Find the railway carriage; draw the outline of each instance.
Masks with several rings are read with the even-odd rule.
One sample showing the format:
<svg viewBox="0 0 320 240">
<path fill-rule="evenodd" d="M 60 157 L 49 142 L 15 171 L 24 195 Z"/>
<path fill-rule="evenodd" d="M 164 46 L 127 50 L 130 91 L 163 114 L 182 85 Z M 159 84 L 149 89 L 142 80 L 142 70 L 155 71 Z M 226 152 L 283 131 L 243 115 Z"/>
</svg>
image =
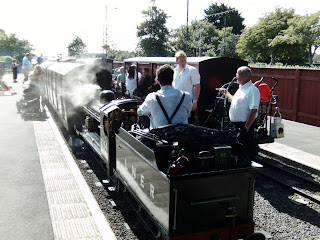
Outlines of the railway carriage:
<svg viewBox="0 0 320 240">
<path fill-rule="evenodd" d="M 44 93 L 46 100 L 57 115 L 65 127 L 70 132 L 74 131 L 74 127 L 81 128 L 84 116 L 83 113 L 83 106 L 102 90 L 112 88 L 112 78 L 111 74 L 112 64 L 112 60 L 96 59 L 81 59 L 74 62 L 53 62 L 47 61 L 41 64 L 44 73 L 43 82 Z"/>
</svg>

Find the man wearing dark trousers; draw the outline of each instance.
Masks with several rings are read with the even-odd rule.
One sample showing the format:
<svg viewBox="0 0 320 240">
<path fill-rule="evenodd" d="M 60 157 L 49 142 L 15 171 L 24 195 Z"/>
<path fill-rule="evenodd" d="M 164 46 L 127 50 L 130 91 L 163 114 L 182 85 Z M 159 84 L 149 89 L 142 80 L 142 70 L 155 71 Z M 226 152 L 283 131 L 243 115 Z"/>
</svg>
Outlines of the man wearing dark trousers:
<svg viewBox="0 0 320 240">
<path fill-rule="evenodd" d="M 260 99 L 260 93 L 257 87 L 254 86 L 251 80 L 252 73 L 250 68 L 246 66 L 241 66 L 243 67 L 238 68 L 236 77 L 239 85 L 239 88 L 233 96 L 225 89 L 220 89 L 220 93 L 226 96 L 231 103 L 229 111 L 229 117 L 232 124 L 237 128 L 241 128 L 240 141 L 244 145 L 246 153 L 252 160 L 257 153 L 257 146 L 254 140 L 254 123 L 257 116 L 257 112 L 259 107 Z"/>
</svg>

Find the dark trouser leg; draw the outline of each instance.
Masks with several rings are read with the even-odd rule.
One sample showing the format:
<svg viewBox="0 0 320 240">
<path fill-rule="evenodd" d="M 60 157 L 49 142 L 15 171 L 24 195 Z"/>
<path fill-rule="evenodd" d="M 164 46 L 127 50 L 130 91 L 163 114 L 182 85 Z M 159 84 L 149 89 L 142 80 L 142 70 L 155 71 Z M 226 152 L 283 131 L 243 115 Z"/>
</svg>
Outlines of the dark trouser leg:
<svg viewBox="0 0 320 240">
<path fill-rule="evenodd" d="M 254 128 L 252 125 L 249 130 L 250 131 L 246 131 L 244 127 L 240 135 L 242 143 L 244 144 L 245 150 L 248 157 L 252 160 L 254 159 L 257 154 L 257 147 L 254 140 Z"/>
<path fill-rule="evenodd" d="M 258 152 L 257 153 L 258 146 L 255 140 L 254 139 L 254 128 L 255 124 L 252 124 L 252 125 L 249 130 L 250 131 L 246 131 L 245 127 L 245 123 L 233 123 L 236 127 L 236 128 L 240 129 L 239 141 L 243 144 L 245 153 L 251 159 L 249 160 L 254 160 L 254 159 Z"/>
</svg>

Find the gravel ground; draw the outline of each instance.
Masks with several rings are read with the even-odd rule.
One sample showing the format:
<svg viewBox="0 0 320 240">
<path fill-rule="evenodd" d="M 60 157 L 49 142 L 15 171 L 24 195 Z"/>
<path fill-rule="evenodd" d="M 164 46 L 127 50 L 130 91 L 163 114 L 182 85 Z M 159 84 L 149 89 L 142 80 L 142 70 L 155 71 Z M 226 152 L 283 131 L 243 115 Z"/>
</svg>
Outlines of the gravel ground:
<svg viewBox="0 0 320 240">
<path fill-rule="evenodd" d="M 271 235 L 270 239 L 279 240 L 295 239 L 312 240 L 320 240 L 320 206 L 311 202 L 307 202 L 303 204 L 296 202 L 297 196 L 294 196 L 290 191 L 270 182 L 262 177 L 258 177 L 256 183 L 256 188 L 254 210 L 255 231 L 263 231 Z M 104 181 L 104 173 L 91 155 L 84 148 L 73 148 L 76 161 L 88 184 L 91 188 L 94 195 L 109 222 L 118 240 L 136 239 L 149 240 L 154 238 L 147 229 L 146 229 L 137 215 L 126 199 L 116 191 L 113 192 L 108 190 L 109 184 L 105 184 L 99 187 L 94 183 Z M 112 204 L 112 200 L 117 205 Z M 91 172 L 92 168 L 95 172 Z"/>
<path fill-rule="evenodd" d="M 271 234 L 273 240 L 279 240 L 294 239 L 313 240 L 320 239 L 320 206 L 311 202 L 306 201 L 304 205 L 294 200 L 301 199 L 294 195 L 290 191 L 279 186 L 275 185 L 264 179 L 258 177 L 257 179 L 255 199 L 254 210 L 254 218 L 256 230 L 263 230 Z"/>
<path fill-rule="evenodd" d="M 145 228 L 135 211 L 122 194 L 117 191 L 110 191 L 109 188 L 114 186 L 103 182 L 105 179 L 105 173 L 97 162 L 93 155 L 83 148 L 72 148 L 75 158 L 75 160 L 79 168 L 87 182 L 101 209 L 108 220 L 115 235 L 119 240 L 152 240 L 153 238 L 149 230 Z M 102 186 L 97 186 L 97 183 L 102 183 Z"/>
</svg>

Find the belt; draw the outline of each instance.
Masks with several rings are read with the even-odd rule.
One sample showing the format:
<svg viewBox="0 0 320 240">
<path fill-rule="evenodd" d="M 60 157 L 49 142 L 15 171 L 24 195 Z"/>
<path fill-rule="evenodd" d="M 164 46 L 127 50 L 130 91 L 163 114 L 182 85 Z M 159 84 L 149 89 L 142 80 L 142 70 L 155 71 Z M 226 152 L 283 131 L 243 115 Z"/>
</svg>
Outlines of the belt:
<svg viewBox="0 0 320 240">
<path fill-rule="evenodd" d="M 231 122 L 232 124 L 239 125 L 245 124 L 247 122 Z"/>
</svg>

